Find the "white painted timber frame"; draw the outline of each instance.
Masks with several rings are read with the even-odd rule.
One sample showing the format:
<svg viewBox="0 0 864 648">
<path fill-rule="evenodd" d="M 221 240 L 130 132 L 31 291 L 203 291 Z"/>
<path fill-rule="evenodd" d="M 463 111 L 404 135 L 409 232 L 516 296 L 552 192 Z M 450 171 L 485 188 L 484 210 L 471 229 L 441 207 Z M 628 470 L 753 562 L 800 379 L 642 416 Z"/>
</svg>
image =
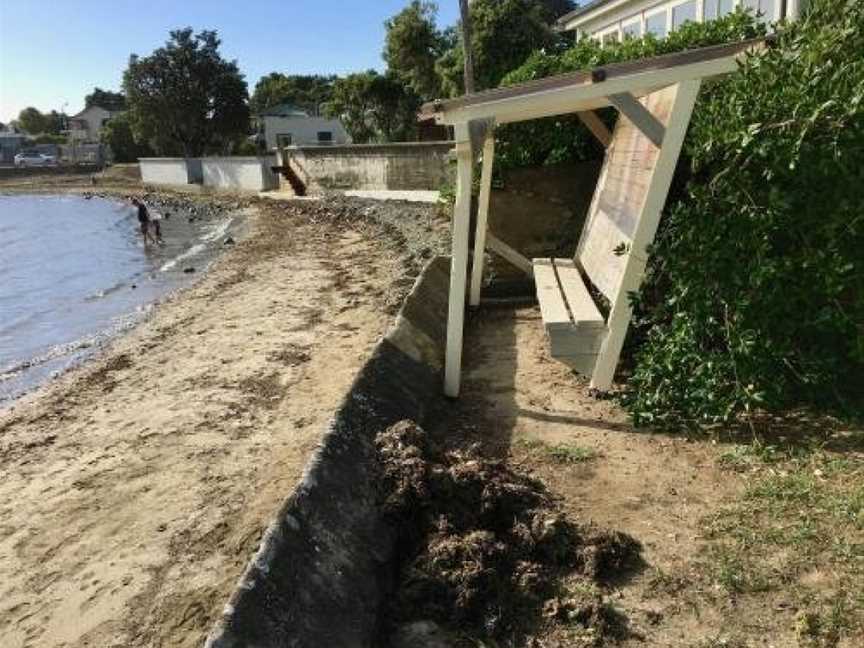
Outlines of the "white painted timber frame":
<svg viewBox="0 0 864 648">
<path fill-rule="evenodd" d="M 537 269 L 538 292 L 554 292 L 550 277 L 556 277 L 561 291 L 560 300 L 571 319 L 565 320 L 560 304 L 541 304 L 541 312 L 557 313 L 553 327 L 546 321 L 547 332 L 572 330 L 570 339 L 551 340 L 553 353 L 562 349 L 579 357 L 572 365 L 591 376 L 592 386 L 603 391 L 610 387 L 631 316 L 628 294 L 638 289 L 647 264 L 647 247 L 653 242 L 702 79 L 735 71 L 741 53 L 763 46 L 759 40 L 683 52 L 641 61 L 614 65 L 589 72 L 568 74 L 422 106 L 421 117 L 454 127 L 457 159 L 457 187 L 452 226 L 452 251 L 444 389 L 447 396 L 456 397 L 460 392 L 463 331 L 467 295 L 472 306 L 480 304 L 484 254 L 489 248 L 529 274 Z M 572 113 L 576 114 L 608 151 L 575 260 L 542 260 L 533 262 L 487 231 L 495 147 L 494 130 L 496 125 Z M 609 209 L 617 206 L 603 203 L 610 195 L 629 211 L 633 220 L 624 259 L 608 279 L 596 261 L 606 257 L 590 256 L 590 246 L 597 242 L 591 215 L 603 212 L 609 235 Z M 616 150 L 616 136 L 625 145 L 656 147 L 656 151 L 644 157 L 640 179 L 648 178 L 631 197 L 626 189 L 630 173 L 625 162 L 623 179 L 609 177 L 616 190 L 605 189 L 612 152 Z M 470 293 L 467 289 L 472 187 L 475 158 L 482 147 L 482 165 Z M 562 285 L 561 276 L 575 282 L 583 273 L 610 299 L 611 309 L 604 324 L 602 317 L 590 315 L 596 307 L 592 302 L 567 304 L 567 300 L 590 298 L 587 286 Z M 615 132 L 611 134 L 593 110 L 615 106 L 622 114 Z M 666 111 L 661 119 L 649 110 L 654 104 Z M 621 119 L 633 126 L 622 131 Z M 672 97 L 664 104 L 656 100 L 661 97 Z"/>
</svg>

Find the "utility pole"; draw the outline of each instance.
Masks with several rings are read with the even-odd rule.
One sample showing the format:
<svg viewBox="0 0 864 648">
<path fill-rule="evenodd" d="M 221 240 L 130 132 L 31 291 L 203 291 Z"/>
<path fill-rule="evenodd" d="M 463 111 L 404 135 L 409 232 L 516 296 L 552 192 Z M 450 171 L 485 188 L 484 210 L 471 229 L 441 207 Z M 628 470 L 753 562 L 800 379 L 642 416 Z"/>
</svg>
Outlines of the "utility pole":
<svg viewBox="0 0 864 648">
<path fill-rule="evenodd" d="M 470 0 L 460 0 L 461 25 L 464 63 L 464 78 L 465 94 L 475 93 L 473 52 L 472 45 L 472 31 L 469 7 Z"/>
</svg>

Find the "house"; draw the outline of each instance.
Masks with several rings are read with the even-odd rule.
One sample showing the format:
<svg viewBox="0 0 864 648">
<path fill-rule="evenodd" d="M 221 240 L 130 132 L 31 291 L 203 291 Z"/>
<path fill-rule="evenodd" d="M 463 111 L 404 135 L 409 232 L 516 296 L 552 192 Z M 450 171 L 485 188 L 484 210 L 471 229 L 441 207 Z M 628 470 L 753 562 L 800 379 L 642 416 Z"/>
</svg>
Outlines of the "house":
<svg viewBox="0 0 864 648">
<path fill-rule="evenodd" d="M 627 38 L 639 38 L 649 33 L 658 38 L 662 38 L 688 21 L 702 22 L 724 16 L 739 7 L 755 11 L 763 21 L 774 22 L 783 19 L 796 19 L 800 14 L 807 0 L 594 0 L 561 17 L 557 23 L 557 28 L 563 31 L 576 31 L 577 39 L 594 38 L 603 43 L 618 42 Z"/>
<path fill-rule="evenodd" d="M 273 106 L 259 113 L 257 117 L 259 132 L 263 136 L 268 152 L 278 147 L 295 145 L 299 146 L 314 145 L 336 145 L 352 143 L 344 125 L 337 119 L 330 119 L 309 115 L 306 111 L 287 103 Z"/>
<path fill-rule="evenodd" d="M 14 156 L 33 139 L 28 135 L 9 131 L 2 131 L 0 134 L 0 163 L 5 164 L 11 164 L 14 160 Z"/>
<path fill-rule="evenodd" d="M 99 143 L 102 129 L 107 122 L 114 116 L 123 111 L 110 110 L 96 105 L 91 105 L 68 119 L 69 129 L 68 134 L 71 143 Z"/>
</svg>

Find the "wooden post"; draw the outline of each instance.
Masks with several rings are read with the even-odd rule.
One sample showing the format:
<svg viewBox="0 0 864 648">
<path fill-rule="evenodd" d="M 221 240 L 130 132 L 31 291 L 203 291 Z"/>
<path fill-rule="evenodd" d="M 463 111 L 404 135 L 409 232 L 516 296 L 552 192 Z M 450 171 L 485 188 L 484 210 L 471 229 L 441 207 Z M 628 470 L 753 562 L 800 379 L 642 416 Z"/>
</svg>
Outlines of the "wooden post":
<svg viewBox="0 0 864 648">
<path fill-rule="evenodd" d="M 452 247 L 445 369 L 445 380 L 444 391 L 447 396 L 458 397 L 460 387 L 462 347 L 465 305 L 472 183 L 473 177 L 473 155 L 468 123 L 459 123 L 454 126 L 457 158 L 457 189 L 451 231 Z"/>
<path fill-rule="evenodd" d="M 483 161 L 481 175 L 479 201 L 474 246 L 472 271 L 469 304 L 473 306 L 478 306 L 480 302 L 481 289 L 488 225 L 488 216 L 491 192 L 492 174 L 495 150 L 494 127 L 490 124 L 486 132 L 483 149 Z"/>
<path fill-rule="evenodd" d="M 646 195 L 641 218 L 632 239 L 631 249 L 628 254 L 633 255 L 627 265 L 607 322 L 608 332 L 597 358 L 591 380 L 591 387 L 603 391 L 609 391 L 631 318 L 630 293 L 638 289 L 645 272 L 646 262 L 646 248 L 654 238 L 665 203 L 699 90 L 701 81 L 697 79 L 679 82 L 653 175 Z"/>
</svg>

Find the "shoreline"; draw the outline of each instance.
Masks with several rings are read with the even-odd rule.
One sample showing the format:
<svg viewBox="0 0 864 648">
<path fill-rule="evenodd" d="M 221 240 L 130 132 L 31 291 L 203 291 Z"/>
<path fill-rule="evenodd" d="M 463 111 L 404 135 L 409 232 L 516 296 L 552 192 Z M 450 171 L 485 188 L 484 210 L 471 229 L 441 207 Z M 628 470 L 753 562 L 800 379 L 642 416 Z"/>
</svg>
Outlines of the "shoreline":
<svg viewBox="0 0 864 648">
<path fill-rule="evenodd" d="M 321 204 L 301 205 L 252 200 L 258 213 L 248 219 L 248 235 L 220 256 L 195 284 L 167 297 L 146 320 L 108 345 L 99 356 L 16 402 L 14 409 L 0 414 L 0 515 L 0 634 L 12 645 L 48 647 L 67 645 L 198 647 L 221 610 L 274 512 L 299 480 L 334 411 L 372 347 L 392 324 L 396 309 L 413 280 L 414 263 L 396 233 L 363 219 L 364 206 L 344 202 L 336 213 Z M 407 208 L 393 205 L 393 221 Z"/>
<path fill-rule="evenodd" d="M 214 264 L 231 251 L 214 245 L 204 257 L 204 265 L 199 267 L 187 278 L 173 280 L 179 284 L 171 286 L 153 300 L 142 303 L 134 309 L 117 315 L 122 321 L 116 327 L 98 328 L 77 339 L 59 343 L 45 351 L 50 354 L 59 347 L 67 347 L 57 358 L 69 357 L 68 364 L 44 377 L 32 379 L 24 389 L 11 397 L 0 400 L 0 419 L 24 403 L 39 398 L 41 393 L 70 374 L 90 364 L 109 352 L 114 343 L 132 332 L 151 318 L 162 305 L 177 298 L 200 282 Z M 193 213 L 202 200 L 190 195 L 164 190 L 151 190 L 136 186 L 123 186 L 111 188 L 63 187 L 48 187 L 35 192 L 32 187 L 9 190 L 0 182 L 0 195 L 83 196 L 112 201 L 122 201 L 131 194 L 143 197 L 151 204 L 163 209 L 166 205 L 185 214 Z M 229 233 L 235 244 L 248 235 L 249 221 L 258 215 L 258 209 L 249 205 L 248 197 L 240 198 L 234 195 L 222 196 L 207 196 L 208 218 L 229 217 L 228 226 L 220 235 Z M 4 369 L 5 373 L 17 373 L 42 364 L 38 357 L 18 358 L 18 365 L 11 365 Z M 171 270 L 189 251 L 161 265 L 157 272 Z M 208 242 L 216 242 L 217 237 Z M 197 252 L 208 252 L 204 249 Z"/>
</svg>

